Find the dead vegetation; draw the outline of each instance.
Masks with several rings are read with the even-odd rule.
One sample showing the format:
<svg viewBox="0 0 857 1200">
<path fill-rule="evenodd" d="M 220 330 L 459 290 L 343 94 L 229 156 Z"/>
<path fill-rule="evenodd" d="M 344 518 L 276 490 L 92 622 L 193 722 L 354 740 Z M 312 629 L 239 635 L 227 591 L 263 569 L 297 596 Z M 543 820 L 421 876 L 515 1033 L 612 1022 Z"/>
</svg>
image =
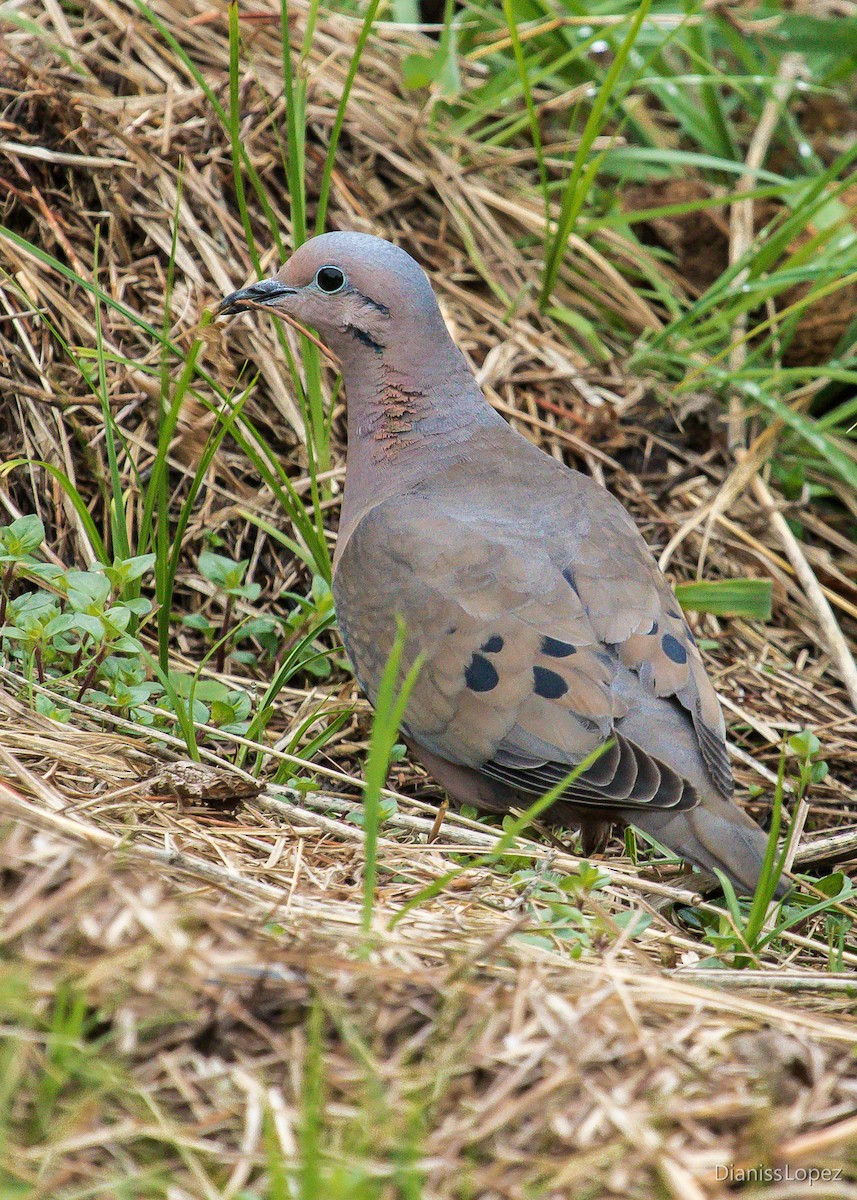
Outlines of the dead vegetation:
<svg viewBox="0 0 857 1200">
<path fill-rule="evenodd" d="M 363 832 L 352 820 L 369 717 L 363 702 L 317 760 L 314 791 L 223 787 L 222 778 L 177 790 L 164 779 L 165 765 L 186 757 L 178 737 L 133 728 L 81 702 L 65 727 L 35 713 L 21 680 L 5 669 L 0 680 L 0 882 L 3 911 L 0 999 L 11 1089 L 0 1148 L 0 1182 L 24 1196 L 307 1197 L 709 1197 L 743 1189 L 740 1172 L 763 1164 L 792 1174 L 764 1182 L 769 1196 L 806 1196 L 805 1168 L 842 1172 L 812 1196 L 855 1196 L 856 1095 L 852 904 L 802 919 L 761 952 L 754 971 L 724 971 L 691 912 L 712 913 L 673 868 L 635 867 L 612 842 L 603 886 L 572 893 L 580 923 L 557 919 L 553 883 L 579 865 L 563 845 L 521 841 L 513 864 L 473 864 L 496 843 L 494 828 L 451 814 L 430 843 L 437 792 L 405 762 L 392 770 L 399 808 L 382 827 L 373 944 L 365 955 L 360 933 Z M 0 132 L 4 286 L 0 287 L 0 450 L 6 461 L 28 460 L 2 475 L 3 520 L 38 511 L 54 561 L 84 567 L 93 557 L 84 522 L 44 461 L 67 475 L 102 522 L 107 474 L 100 406 L 63 346 L 92 348 L 98 338 L 91 280 L 116 302 L 102 311 L 110 404 L 143 476 L 154 455 L 163 307 L 174 217 L 177 229 L 169 337 L 186 349 L 205 307 L 254 276 L 235 196 L 230 144 L 213 106 L 228 96 L 226 12 L 194 0 L 165 0 L 154 9 L 212 89 L 209 97 L 163 36 L 129 1 L 100 0 L 73 13 L 48 0 L 36 27 L 7 25 L 0 57 Z M 717 512 L 731 473 L 720 410 L 709 395 L 672 403 L 657 379 L 629 373 L 619 356 L 595 368 L 536 307 L 543 214 L 525 154 L 447 140 L 435 129 L 431 102 L 401 86 L 402 32 L 384 28 L 370 40 L 350 99 L 328 223 L 396 238 L 430 270 L 449 321 L 493 402 L 530 437 L 606 482 L 629 506 L 675 578 L 765 575 L 774 579 L 774 619 L 764 626 L 706 617 L 697 622 L 725 707 L 740 785 L 757 788 L 751 811 L 765 819 L 784 735 L 811 727 L 831 771 L 814 789 L 799 858 L 853 870 L 857 736 L 856 713 L 764 504 L 744 486 Z M 307 569 L 245 515 L 283 520 L 249 460 L 228 440 L 217 453 L 185 537 L 176 606 L 187 611 L 218 611 L 195 561 L 214 536 L 265 589 L 247 613 L 283 609 L 282 592 L 309 590 Z M 204 369 L 227 391 L 260 373 L 245 410 L 301 489 L 308 475 L 304 427 L 274 330 L 250 318 L 205 332 Z M 278 12 L 263 4 L 241 16 L 247 63 L 241 74 L 241 136 L 285 232 L 290 224 L 277 135 L 284 121 Z M 629 282 L 648 250 L 609 231 L 596 247 L 574 238 L 557 297 L 595 322 L 612 312 L 634 333 L 659 326 L 659 309 Z M 857 512 L 844 486 L 828 510 L 781 503 L 804 524 L 802 548 L 852 646 L 857 619 L 854 547 L 840 513 Z M 321 19 L 309 56 L 308 178 L 312 195 L 355 41 L 356 22 L 336 14 Z M 353 700 L 353 684 L 341 670 L 323 685 L 301 676 L 281 693 L 271 735 L 286 735 L 326 700 L 330 712 Z M 212 417 L 191 396 L 173 446 L 171 486 L 181 495 Z M 653 223 L 650 240 L 694 257 L 695 269 L 668 277 L 675 288 L 705 284 L 707 235 Z M 428 883 L 463 865 L 468 868 L 391 928 L 390 919 Z M 175 664 L 197 664 L 199 640 L 176 627 Z M 211 738 L 201 743 L 210 768 L 230 761 L 231 743 Z M 340 410 L 333 421 L 334 482 L 342 476 L 344 427 Z M 293 4 L 292 42 L 299 45 L 306 10 Z M 259 212 L 256 243 L 271 247 Z"/>
</svg>

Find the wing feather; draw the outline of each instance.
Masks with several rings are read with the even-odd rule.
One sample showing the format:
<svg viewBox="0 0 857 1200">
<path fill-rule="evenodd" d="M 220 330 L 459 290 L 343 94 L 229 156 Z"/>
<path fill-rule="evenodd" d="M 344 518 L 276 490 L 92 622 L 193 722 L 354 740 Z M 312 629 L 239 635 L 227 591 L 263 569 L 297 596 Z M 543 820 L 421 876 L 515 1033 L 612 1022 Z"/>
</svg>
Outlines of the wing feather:
<svg viewBox="0 0 857 1200">
<path fill-rule="evenodd" d="M 611 524 L 602 553 L 587 557 L 555 536 L 546 545 L 478 512 L 455 516 L 425 497 L 410 495 L 379 505 L 365 516 L 349 538 L 335 576 L 334 591 L 344 642 L 363 687 L 373 699 L 395 634 L 395 617 L 400 612 L 407 626 L 404 670 L 421 653 L 426 657 L 405 714 L 407 736 L 445 761 L 473 768 L 523 794 L 539 795 L 565 778 L 572 767 L 612 737 L 613 745 L 564 792 L 564 799 L 598 808 L 682 809 L 698 803 L 695 788 L 672 767 L 621 734 L 628 689 L 617 686 L 624 673 L 633 672 L 655 697 L 674 698 L 689 712 L 706 768 L 719 791 L 728 796 L 733 786 L 719 703 L 675 598 L 625 511 L 608 507 Z"/>
</svg>

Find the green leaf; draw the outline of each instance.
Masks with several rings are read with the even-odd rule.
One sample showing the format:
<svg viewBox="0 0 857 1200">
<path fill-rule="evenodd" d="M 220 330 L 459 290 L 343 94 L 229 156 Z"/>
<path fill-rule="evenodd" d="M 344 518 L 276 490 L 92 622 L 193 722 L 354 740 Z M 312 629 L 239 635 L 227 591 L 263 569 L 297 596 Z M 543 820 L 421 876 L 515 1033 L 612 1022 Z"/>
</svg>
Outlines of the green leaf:
<svg viewBox="0 0 857 1200">
<path fill-rule="evenodd" d="M 35 710 L 41 714 L 61 723 L 66 723 L 70 720 L 71 714 L 70 710 L 58 707 L 53 698 L 39 692 L 35 697 Z"/>
<path fill-rule="evenodd" d="M 829 767 L 828 762 L 820 761 L 812 764 L 810 775 L 810 781 L 814 784 L 822 783 L 829 773 Z"/>
<path fill-rule="evenodd" d="M 604 174 L 629 175 L 628 166 L 637 163 L 652 164 L 650 171 L 645 173 L 645 177 L 666 178 L 670 176 L 670 165 L 686 170 L 691 169 L 720 171 L 740 175 L 747 175 L 758 180 L 783 186 L 788 185 L 790 180 L 784 176 L 762 168 L 748 168 L 742 160 L 734 161 L 706 153 L 671 149 L 663 147 L 642 147 L 630 146 L 607 149 L 601 162 Z"/>
<path fill-rule="evenodd" d="M 829 898 L 835 898 L 840 896 L 843 891 L 845 891 L 849 882 L 842 872 L 834 872 L 823 878 L 813 882 L 813 886 Z"/>
<path fill-rule="evenodd" d="M 127 605 L 114 605 L 109 608 L 104 615 L 105 621 L 109 623 L 111 630 L 115 632 L 124 632 L 130 623 L 132 614 Z"/>
<path fill-rule="evenodd" d="M 236 720 L 237 715 L 235 710 L 230 704 L 220 701 L 214 701 L 211 706 L 211 723 L 218 727 L 227 725 Z"/>
<path fill-rule="evenodd" d="M 192 613 L 184 614 L 181 619 L 181 623 L 188 628 L 204 632 L 212 632 L 214 627 L 210 621 L 201 613 Z"/>
<path fill-rule="evenodd" d="M 447 0 L 444 13 L 444 25 L 436 51 L 431 56 L 414 53 L 406 56 L 402 64 L 402 76 L 406 88 L 414 90 L 435 85 L 438 92 L 445 100 L 452 100 L 462 91 L 457 52 L 457 30 L 453 17 L 453 4 Z"/>
<path fill-rule="evenodd" d="M 675 586 L 676 596 L 684 610 L 709 613 L 720 616 L 741 617 L 748 619 L 765 621 L 770 620 L 772 609 L 772 581 L 764 579 L 735 579 L 729 580 L 685 582 Z"/>
<path fill-rule="evenodd" d="M 391 0 L 391 9 L 392 19 L 399 24 L 419 24 L 421 20 L 420 11 L 418 0 Z"/>
<path fill-rule="evenodd" d="M 429 86 L 436 76 L 438 69 L 435 58 L 417 54 L 410 54 L 402 61 L 402 73 L 405 86 L 409 89 L 415 90 Z"/>
<path fill-rule="evenodd" d="M 116 560 L 111 566 L 99 565 L 100 569 L 106 576 L 117 590 L 121 590 L 125 584 L 137 580 L 153 568 L 157 557 L 154 553 L 134 556 L 124 560 Z"/>
<path fill-rule="evenodd" d="M 124 654 L 134 655 L 143 653 L 143 647 L 140 641 L 131 635 L 123 634 L 112 643 L 113 647 L 118 651 Z"/>
<path fill-rule="evenodd" d="M 241 590 L 243 577 L 249 563 L 249 559 L 238 562 L 232 560 L 225 556 L 208 551 L 204 551 L 199 554 L 198 564 L 201 574 L 211 582 L 222 588 L 228 593 L 235 593 L 244 594 Z M 250 584 L 246 586 L 248 592 L 259 585 Z"/>
<path fill-rule="evenodd" d="M 451 99 L 460 92 L 460 77 L 456 55 L 441 49 L 430 57 L 418 54 L 412 54 L 406 57 L 402 64 L 403 81 L 406 87 L 411 90 L 426 88 L 434 84 L 445 99 Z"/>
<path fill-rule="evenodd" d="M 818 753 L 821 747 L 819 739 L 809 730 L 805 730 L 791 736 L 788 740 L 788 747 L 799 757 L 807 761 Z"/>
<path fill-rule="evenodd" d="M 10 525 L 0 530 L 0 541 L 11 555 L 15 557 L 22 557 L 37 550 L 44 540 L 45 534 L 44 525 L 37 515 L 27 515 L 13 521 Z"/>
<path fill-rule="evenodd" d="M 103 622 L 96 616 L 89 614 L 79 612 L 74 615 L 73 624 L 73 628 L 89 634 L 95 641 L 100 641 L 105 635 L 105 630 Z"/>
<path fill-rule="evenodd" d="M 91 608 L 101 609 L 109 597 L 111 589 L 110 581 L 102 574 L 92 571 L 82 571 L 72 570 L 67 573 L 66 578 L 68 586 L 68 597 L 70 602 L 75 609 L 87 609 Z"/>
<path fill-rule="evenodd" d="M 43 591 L 26 591 L 17 596 L 10 606 L 17 620 L 26 616 L 31 618 L 35 616 L 42 620 L 49 619 L 53 612 L 58 611 L 58 606 L 54 597 Z"/>
<path fill-rule="evenodd" d="M 630 936 L 636 937 L 642 934 L 652 922 L 653 918 L 651 914 L 632 910 L 628 910 L 613 915 L 613 920 L 620 929 L 629 929 Z"/>
<path fill-rule="evenodd" d="M 187 688 L 186 694 L 190 695 L 191 689 L 196 698 L 213 703 L 222 702 L 229 703 L 229 688 L 223 683 L 215 679 L 200 679 L 182 674 L 178 676 L 179 686 L 177 690 L 181 692 L 183 688 Z"/>
<path fill-rule="evenodd" d="M 57 564 L 31 561 L 26 564 L 26 570 L 28 574 L 42 580 L 53 582 L 65 575 L 65 569 Z"/>
<path fill-rule="evenodd" d="M 122 601 L 122 606 L 132 613 L 137 616 L 144 616 L 149 614 L 152 610 L 152 605 L 151 601 L 144 597 L 135 597 Z"/>
<path fill-rule="evenodd" d="M 230 590 L 246 599 L 251 603 L 255 602 L 260 596 L 262 589 L 261 585 L 255 581 Z"/>
<path fill-rule="evenodd" d="M 556 952 L 556 947 L 552 940 L 537 934 L 525 933 L 516 933 L 515 940 L 534 946 L 540 949 Z"/>
<path fill-rule="evenodd" d="M 48 639 L 59 633 L 65 632 L 74 627 L 76 619 L 73 613 L 58 614 L 46 624 L 43 631 L 44 638 Z"/>
</svg>

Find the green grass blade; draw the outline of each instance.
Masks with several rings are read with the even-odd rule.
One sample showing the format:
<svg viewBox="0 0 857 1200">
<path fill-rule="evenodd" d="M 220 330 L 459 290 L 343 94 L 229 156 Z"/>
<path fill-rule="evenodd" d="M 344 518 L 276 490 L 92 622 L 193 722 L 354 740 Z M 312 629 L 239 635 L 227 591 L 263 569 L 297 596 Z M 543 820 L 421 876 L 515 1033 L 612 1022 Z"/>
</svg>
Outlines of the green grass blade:
<svg viewBox="0 0 857 1200">
<path fill-rule="evenodd" d="M 599 757 L 613 745 L 613 739 L 609 739 L 569 772 L 567 776 L 527 808 L 524 813 L 509 823 L 491 851 L 479 857 L 466 866 L 457 868 L 434 880 L 415 895 L 391 918 L 388 926 L 392 929 L 408 913 L 439 894 L 454 879 L 466 870 L 494 863 L 512 847 L 516 839 L 529 825 L 554 804 L 575 779 L 597 761 Z"/>
<path fill-rule="evenodd" d="M 115 423 L 109 401 L 100 302 L 95 298 L 96 349 L 98 370 L 98 397 L 101 406 L 111 488 L 108 503 L 112 550 L 114 555 L 124 560 L 131 557 L 131 553 L 126 514 L 124 509 L 122 479 L 120 474 L 114 434 Z M 100 226 L 96 225 L 93 252 L 93 278 L 97 280 L 100 242 Z"/>
<path fill-rule="evenodd" d="M 674 591 L 684 611 L 694 611 L 729 617 L 740 617 L 751 620 L 770 621 L 772 609 L 772 581 L 764 579 L 731 579 L 714 581 L 696 581 L 677 584 Z"/>
<path fill-rule="evenodd" d="M 550 228 L 550 210 L 548 177 L 538 116 L 535 107 L 527 66 L 518 32 L 513 0 L 502 0 L 504 13 L 529 123 L 531 137 L 536 155 L 537 165 L 545 209 L 546 228 Z"/>
<path fill-rule="evenodd" d="M 239 12 L 237 3 L 230 2 L 228 8 L 229 46 L 229 98 L 228 125 L 236 200 L 248 250 L 257 274 L 261 276 L 261 268 L 253 231 L 252 223 L 247 206 L 242 170 L 245 152 L 242 142 L 240 126 L 239 73 Z"/>
<path fill-rule="evenodd" d="M 624 66 L 653 0 L 642 0 L 632 19 L 627 33 L 596 96 L 585 125 L 569 178 L 565 184 L 557 228 L 547 249 L 540 303 L 542 309 L 548 305 L 560 268 L 566 246 L 584 202 L 589 183 L 594 176 L 593 163 L 587 168 L 587 159 L 595 139 L 603 127 L 608 104 L 614 97 Z"/>
<path fill-rule="evenodd" d="M 382 676 L 375 703 L 375 716 L 370 737 L 365 769 L 364 811 L 365 857 L 361 927 L 364 939 L 364 950 L 368 949 L 373 915 L 377 874 L 377 847 L 380 818 L 380 796 L 389 770 L 390 758 L 407 702 L 422 665 L 422 656 L 417 656 L 399 688 L 398 684 L 405 646 L 406 630 L 400 617 L 397 621 L 397 633 Z"/>
<path fill-rule="evenodd" d="M 382 0 L 370 0 L 361 27 L 353 53 L 335 116 L 322 174 L 316 221 L 316 233 L 324 232 L 332 177 L 339 141 L 351 92 L 365 47 L 371 32 L 380 4 Z"/>
</svg>

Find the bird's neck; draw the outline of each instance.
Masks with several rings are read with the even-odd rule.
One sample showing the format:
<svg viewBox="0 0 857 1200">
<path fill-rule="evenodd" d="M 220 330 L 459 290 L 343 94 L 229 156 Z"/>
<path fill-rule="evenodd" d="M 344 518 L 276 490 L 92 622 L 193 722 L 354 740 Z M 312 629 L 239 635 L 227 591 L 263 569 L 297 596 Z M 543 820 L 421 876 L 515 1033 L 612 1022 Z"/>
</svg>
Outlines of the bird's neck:
<svg viewBox="0 0 857 1200">
<path fill-rule="evenodd" d="M 382 500 L 404 492 L 432 475 L 448 462 L 466 455 L 468 441 L 480 427 L 502 421 L 486 401 L 460 351 L 447 336 L 447 344 L 421 353 L 419 344 L 403 345 L 399 354 L 392 354 L 390 346 L 378 351 L 364 344 L 340 348 L 348 419 L 348 456 L 346 481 L 340 525 L 341 547 L 363 514 Z"/>
</svg>

